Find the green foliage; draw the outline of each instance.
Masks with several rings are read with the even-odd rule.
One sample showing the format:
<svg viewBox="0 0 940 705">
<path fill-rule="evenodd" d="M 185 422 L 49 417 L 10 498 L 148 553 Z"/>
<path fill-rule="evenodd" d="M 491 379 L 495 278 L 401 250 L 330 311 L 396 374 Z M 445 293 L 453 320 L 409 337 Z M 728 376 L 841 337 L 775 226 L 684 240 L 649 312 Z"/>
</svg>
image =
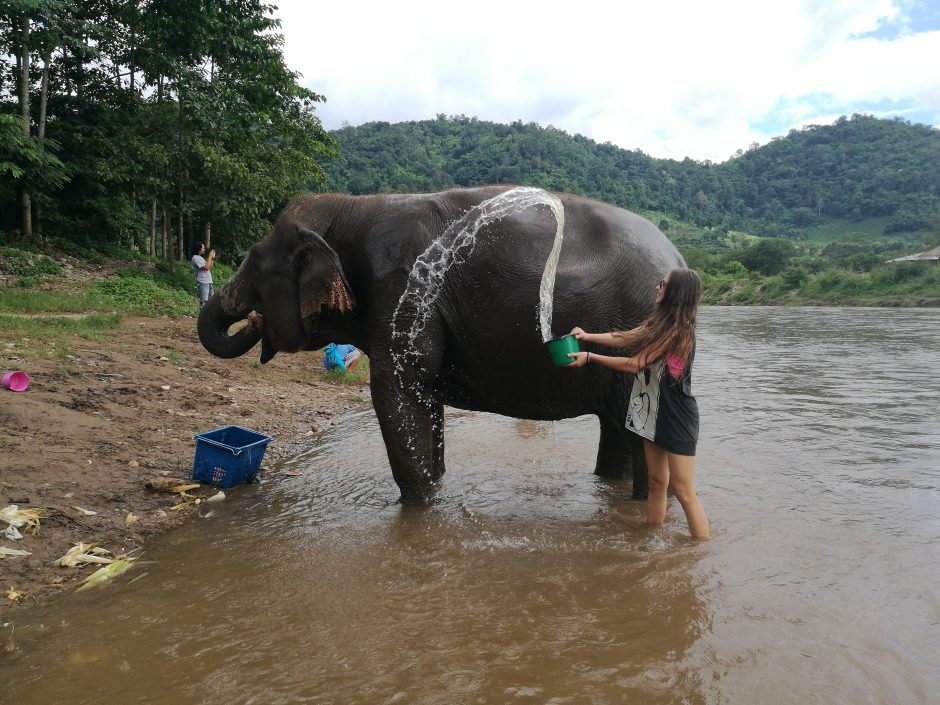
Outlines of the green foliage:
<svg viewBox="0 0 940 705">
<path fill-rule="evenodd" d="M 803 266 L 791 264 L 782 272 L 781 279 L 782 283 L 788 290 L 797 289 L 809 278 L 809 272 Z"/>
<path fill-rule="evenodd" d="M 15 248 L 0 247 L 0 274 L 5 274 L 26 277 L 37 277 L 41 275 L 55 275 L 60 273 L 60 267 L 55 261 L 45 255 L 37 254 Z"/>
<path fill-rule="evenodd" d="M 162 287 L 151 278 L 128 275 L 96 282 L 91 288 L 90 294 L 93 298 L 100 297 L 116 310 L 137 315 L 164 315 L 177 316 L 186 315 L 193 316 L 198 314 L 198 305 L 194 290 L 187 294 L 177 289 L 169 289 Z"/>
<path fill-rule="evenodd" d="M 653 220 L 678 243 L 685 236 L 673 228 L 676 220 L 717 231 L 741 230 L 764 236 L 803 237 L 833 220 L 855 222 L 855 231 L 878 223 L 878 236 L 934 228 L 940 212 L 940 133 L 929 126 L 856 115 L 827 126 L 810 126 L 741 153 L 723 163 L 663 160 L 530 123 L 497 124 L 466 117 L 440 115 L 434 120 L 392 124 L 379 122 L 334 131 L 344 160 L 325 165 L 332 190 L 360 193 L 427 191 L 500 182 L 539 186 L 596 198 L 637 211 L 655 213 Z"/>
<path fill-rule="evenodd" d="M 23 139 L 22 122 L 12 115 L 0 113 L 0 177 L 5 177 L 15 181 L 21 178 L 24 174 L 24 168 L 17 163 Z"/>
<path fill-rule="evenodd" d="M 748 275 L 748 270 L 746 266 L 736 259 L 729 259 L 721 268 L 721 273 L 727 275 L 734 277 L 742 277 Z"/>
<path fill-rule="evenodd" d="M 759 272 L 765 275 L 775 275 L 783 271 L 797 250 L 791 241 L 779 239 L 760 239 L 747 247 L 741 252 L 740 261 L 748 270 Z"/>
<path fill-rule="evenodd" d="M 718 254 L 713 254 L 703 247 L 695 247 L 687 249 L 683 249 L 682 253 L 687 264 L 690 268 L 700 272 L 706 271 L 711 272 L 717 271 L 721 265 L 721 258 Z"/>
<path fill-rule="evenodd" d="M 214 244 L 221 242 L 232 255 L 264 233 L 274 212 L 296 193 L 326 185 L 320 161 L 336 157 L 335 145 L 313 110 L 323 97 L 301 86 L 298 75 L 286 67 L 273 6 L 262 1 L 107 3 L 66 0 L 21 0 L 0 10 L 0 202 L 0 231 L 20 231 L 19 191 L 25 188 L 32 195 L 34 224 L 85 249 L 100 251 L 113 245 L 149 252 L 151 220 L 155 208 L 157 232 L 166 224 L 170 249 L 188 259 L 191 242 L 210 227 Z M 31 26 L 29 80 L 31 120 L 27 131 L 21 118 L 14 57 L 19 52 L 22 33 L 12 31 L 26 22 Z M 37 110 L 48 66 L 48 114 L 42 124 Z"/>
<path fill-rule="evenodd" d="M 885 228 L 891 220 L 886 217 L 872 217 L 860 221 L 846 220 L 829 220 L 804 230 L 807 242 L 823 244 L 842 238 L 847 238 L 855 240 L 875 241 L 884 238 Z"/>
<path fill-rule="evenodd" d="M 48 240 L 56 249 L 67 255 L 95 264 L 101 265 L 106 261 L 102 254 L 86 246 L 81 243 L 66 239 L 53 237 Z"/>
<path fill-rule="evenodd" d="M 702 273 L 704 291 L 703 302 L 714 304 L 778 304 L 885 305 L 913 306 L 940 305 L 940 266 L 927 262 L 902 262 L 888 265 L 881 265 L 866 272 L 858 272 L 836 268 L 828 268 L 816 274 L 810 273 L 798 265 L 791 264 L 780 276 L 763 277 L 752 274 L 744 279 L 732 274 Z"/>
</svg>

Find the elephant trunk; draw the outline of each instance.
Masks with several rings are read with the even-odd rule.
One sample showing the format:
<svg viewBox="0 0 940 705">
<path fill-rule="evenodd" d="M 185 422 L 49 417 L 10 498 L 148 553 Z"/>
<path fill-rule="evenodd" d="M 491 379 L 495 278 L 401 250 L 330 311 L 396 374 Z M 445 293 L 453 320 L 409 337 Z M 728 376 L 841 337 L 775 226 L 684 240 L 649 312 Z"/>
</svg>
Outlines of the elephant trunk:
<svg viewBox="0 0 940 705">
<path fill-rule="evenodd" d="M 197 328 L 201 344 L 212 354 L 221 358 L 233 358 L 243 355 L 256 345 L 262 337 L 263 332 L 260 326 L 247 325 L 231 336 L 228 331 L 231 325 L 247 317 L 251 307 L 230 313 L 225 310 L 219 295 L 213 295 L 203 307 L 199 315 Z"/>
</svg>

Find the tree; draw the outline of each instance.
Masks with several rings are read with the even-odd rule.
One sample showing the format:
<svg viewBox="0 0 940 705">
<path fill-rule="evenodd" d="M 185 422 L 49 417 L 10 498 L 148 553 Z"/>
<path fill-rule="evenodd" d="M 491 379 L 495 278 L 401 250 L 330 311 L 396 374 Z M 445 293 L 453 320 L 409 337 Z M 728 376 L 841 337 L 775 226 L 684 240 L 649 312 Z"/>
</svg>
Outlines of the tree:
<svg viewBox="0 0 940 705">
<path fill-rule="evenodd" d="M 9 121 L 5 126 L 8 140 L 5 145 L 6 173 L 17 182 L 20 205 L 19 232 L 24 239 L 33 239 L 33 200 L 37 189 L 44 190 L 60 185 L 66 177 L 62 162 L 49 150 L 57 145 L 45 140 L 46 120 L 51 55 L 58 42 L 62 40 L 58 18 L 68 4 L 57 0 L 12 0 L 0 5 L 0 54 L 15 57 L 16 65 L 13 72 L 19 116 L 19 136 L 14 136 L 9 130 Z M 38 100 L 39 106 L 38 115 L 34 121 L 31 103 L 34 76 L 33 65 L 37 52 L 42 62 Z"/>
<path fill-rule="evenodd" d="M 12 80 L 0 88 L 0 198 L 7 202 L 15 193 L 25 216 L 14 222 L 2 208 L 0 228 L 19 226 L 28 235 L 29 224 L 38 221 L 38 205 L 43 205 L 43 221 L 59 234 L 100 247 L 117 242 L 176 257 L 197 237 L 223 236 L 231 252 L 255 238 L 278 207 L 297 192 L 326 185 L 320 162 L 336 156 L 335 144 L 320 123 L 313 106 L 323 97 L 299 85 L 299 76 L 285 65 L 274 8 L 259 0 L 13 0 L 0 8 L 0 56 L 16 57 L 17 67 L 0 66 L 0 81 Z"/>
<path fill-rule="evenodd" d="M 792 242 L 777 238 L 773 239 L 762 238 L 746 248 L 740 258 L 741 263 L 750 271 L 756 271 L 766 276 L 778 274 L 785 269 L 790 259 L 795 255 L 796 249 Z"/>
</svg>

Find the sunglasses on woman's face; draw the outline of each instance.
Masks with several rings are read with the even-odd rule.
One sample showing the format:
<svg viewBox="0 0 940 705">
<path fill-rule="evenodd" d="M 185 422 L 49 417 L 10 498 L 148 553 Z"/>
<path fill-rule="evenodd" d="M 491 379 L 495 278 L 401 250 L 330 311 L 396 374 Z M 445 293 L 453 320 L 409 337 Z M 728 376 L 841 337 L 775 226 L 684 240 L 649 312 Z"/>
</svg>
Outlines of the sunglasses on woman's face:
<svg viewBox="0 0 940 705">
<path fill-rule="evenodd" d="M 657 289 L 662 289 L 666 286 L 666 281 L 667 280 L 663 279 L 657 284 Z"/>
</svg>

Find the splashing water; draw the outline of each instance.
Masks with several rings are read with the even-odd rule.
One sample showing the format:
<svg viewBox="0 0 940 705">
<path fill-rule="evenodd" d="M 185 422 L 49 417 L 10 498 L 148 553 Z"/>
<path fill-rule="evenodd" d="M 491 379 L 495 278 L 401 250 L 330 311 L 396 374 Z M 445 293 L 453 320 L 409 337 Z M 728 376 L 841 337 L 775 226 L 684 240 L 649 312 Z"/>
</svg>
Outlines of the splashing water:
<svg viewBox="0 0 940 705">
<path fill-rule="evenodd" d="M 446 274 L 451 267 L 465 261 L 473 251 L 478 230 L 492 222 L 537 205 L 546 205 L 552 210 L 557 224 L 554 242 L 542 276 L 539 292 L 539 325 L 544 342 L 552 338 L 551 326 L 555 277 L 563 238 L 564 220 L 564 208 L 557 197 L 541 189 L 529 187 L 518 187 L 505 192 L 483 202 L 449 225 L 441 235 L 417 258 L 409 276 L 407 286 L 398 303 L 392 321 L 393 356 L 397 370 L 402 371 L 402 361 L 406 355 L 416 358 L 420 355 L 415 343 L 417 337 L 425 327 L 432 305 L 440 293 Z M 408 326 L 400 325 L 403 311 L 413 309 L 415 315 Z"/>
<path fill-rule="evenodd" d="M 540 284 L 539 322 L 543 342 L 548 342 L 552 337 L 553 296 L 557 266 L 563 241 L 564 219 L 564 211 L 561 203 L 554 195 L 546 194 L 550 199 L 549 205 L 552 209 L 556 219 L 556 233 L 551 251 L 547 260 Z"/>
</svg>

